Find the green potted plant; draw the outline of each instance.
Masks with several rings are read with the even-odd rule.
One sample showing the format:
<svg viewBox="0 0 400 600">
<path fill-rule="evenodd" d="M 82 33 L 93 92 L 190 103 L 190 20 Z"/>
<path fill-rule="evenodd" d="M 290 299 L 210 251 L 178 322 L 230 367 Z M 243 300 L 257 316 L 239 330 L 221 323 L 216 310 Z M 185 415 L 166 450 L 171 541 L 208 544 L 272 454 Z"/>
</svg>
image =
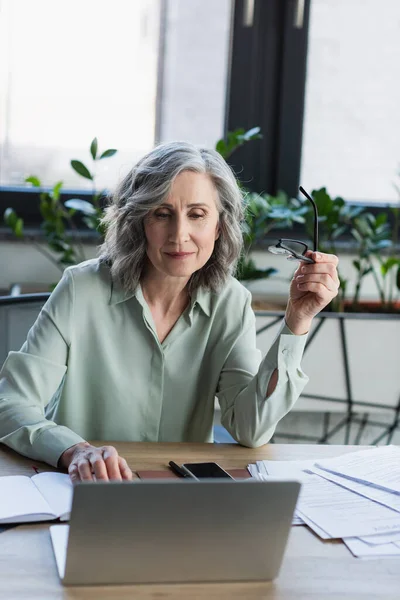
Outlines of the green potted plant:
<svg viewBox="0 0 400 600">
<path fill-rule="evenodd" d="M 394 226 L 392 232 L 388 220 L 388 214 L 384 212 L 374 215 L 368 212 L 362 214 L 354 220 L 352 231 L 353 236 L 359 244 L 359 257 L 352 262 L 357 272 L 357 278 L 353 300 L 349 308 L 354 311 L 365 311 L 394 312 L 399 311 L 398 300 L 400 285 L 400 259 L 395 255 L 398 232 L 398 208 L 393 209 L 394 215 Z M 375 283 L 379 298 L 378 302 L 365 304 L 360 302 L 361 284 L 364 278 L 368 273 L 372 276 Z"/>
<path fill-rule="evenodd" d="M 347 203 L 341 198 L 331 198 L 324 187 L 311 193 L 319 208 L 320 250 L 341 256 L 341 243 L 345 235 L 347 243 L 352 240 L 356 256 L 351 263 L 354 269 L 354 279 L 348 271 L 345 278 L 341 276 L 341 286 L 338 301 L 331 303 L 330 311 L 323 312 L 315 319 L 303 360 L 302 366 L 311 379 L 296 407 L 304 416 L 298 415 L 298 422 L 307 417 L 307 411 L 321 413 L 320 439 L 326 442 L 344 438 L 346 443 L 351 439 L 358 441 L 361 437 L 363 428 L 368 424 L 371 412 L 375 412 L 374 425 L 378 434 L 385 431 L 384 425 L 392 419 L 395 428 L 398 411 L 399 385 L 396 377 L 400 335 L 400 311 L 398 303 L 400 284 L 400 261 L 398 253 L 399 207 L 390 209 L 393 213 L 393 226 L 389 224 L 387 211 L 374 215 L 363 207 Z M 260 333 L 257 345 L 263 352 L 268 349 L 274 330 L 276 318 L 284 312 L 256 312 L 257 326 Z M 364 302 L 361 289 L 368 275 L 375 283 L 378 294 L 377 303 Z M 313 221 L 311 212 L 307 211 L 305 217 L 308 234 L 311 239 Z M 338 422 L 330 424 L 330 413 L 343 412 Z M 350 283 L 354 284 L 354 291 L 350 297 Z M 389 416 L 381 419 L 379 411 Z M 358 434 L 353 438 L 349 438 L 352 431 Z"/>
<path fill-rule="evenodd" d="M 81 237 L 74 218 L 76 213 L 80 213 L 82 220 L 88 228 L 93 230 L 98 235 L 99 242 L 103 233 L 100 221 L 103 211 L 102 202 L 105 192 L 96 190 L 96 167 L 99 161 L 113 156 L 117 153 L 117 149 L 107 149 L 99 154 L 97 137 L 91 141 L 89 150 L 91 158 L 91 163 L 89 167 L 79 160 L 74 159 L 70 161 L 71 168 L 80 176 L 91 181 L 93 185 L 90 200 L 75 198 L 63 201 L 62 196 L 63 181 L 59 181 L 49 190 L 44 190 L 40 178 L 32 175 L 24 180 L 39 190 L 39 209 L 42 219 L 41 230 L 47 245 L 40 244 L 34 237 L 26 234 L 24 230 L 24 221 L 13 208 L 7 208 L 4 214 L 4 221 L 13 232 L 15 236 L 34 247 L 62 272 L 66 266 L 76 264 L 86 259 Z"/>
</svg>

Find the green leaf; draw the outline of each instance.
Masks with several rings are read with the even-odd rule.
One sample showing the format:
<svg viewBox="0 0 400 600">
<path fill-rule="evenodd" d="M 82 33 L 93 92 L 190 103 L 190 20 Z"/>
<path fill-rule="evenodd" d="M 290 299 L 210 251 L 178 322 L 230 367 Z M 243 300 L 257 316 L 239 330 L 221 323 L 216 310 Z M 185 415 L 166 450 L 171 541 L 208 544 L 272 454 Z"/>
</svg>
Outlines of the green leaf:
<svg viewBox="0 0 400 600">
<path fill-rule="evenodd" d="M 57 239 L 51 242 L 49 240 L 49 245 L 50 245 L 52 249 L 58 252 L 67 252 L 71 250 L 71 245 L 66 242 L 60 239 Z"/>
<path fill-rule="evenodd" d="M 23 229 L 24 223 L 23 219 L 19 218 L 18 218 L 14 228 L 14 232 L 16 236 L 20 238 L 23 237 Z"/>
<path fill-rule="evenodd" d="M 90 202 L 77 198 L 68 200 L 63 204 L 68 208 L 76 210 L 85 214 L 86 215 L 91 215 L 96 214 L 96 210 Z"/>
<path fill-rule="evenodd" d="M 90 152 L 92 156 L 93 160 L 96 160 L 97 153 L 98 147 L 98 141 L 96 136 L 92 141 L 91 144 L 90 148 Z"/>
<path fill-rule="evenodd" d="M 51 208 L 48 204 L 47 202 L 42 202 L 40 205 L 40 211 L 43 218 L 43 219 L 49 223 L 54 223 L 55 217 L 53 212 Z"/>
<path fill-rule="evenodd" d="M 332 239 L 335 239 L 341 236 L 346 231 L 347 227 L 348 226 L 344 225 L 336 228 L 332 233 Z"/>
<path fill-rule="evenodd" d="M 111 157 L 117 153 L 117 150 L 115 149 L 107 149 L 100 155 L 99 159 L 101 159 Z"/>
<path fill-rule="evenodd" d="M 95 230 L 97 226 L 97 224 L 94 218 L 92 217 L 83 217 L 83 221 L 89 229 L 91 229 Z"/>
<path fill-rule="evenodd" d="M 318 211 L 319 215 L 329 215 L 333 209 L 333 201 L 327 192 L 325 187 L 318 190 L 313 190 L 311 194 L 318 207 Z M 304 199 L 305 203 L 307 201 Z"/>
<path fill-rule="evenodd" d="M 107 195 L 107 192 L 103 190 L 101 191 L 93 194 L 93 195 L 91 200 L 94 206 L 97 207 L 98 207 L 99 200 L 103 197 Z"/>
<path fill-rule="evenodd" d="M 13 208 L 7 208 L 4 213 L 4 221 L 10 228 L 14 229 L 18 217 Z"/>
<path fill-rule="evenodd" d="M 221 154 L 222 157 L 225 157 L 226 153 L 226 145 L 224 140 L 222 139 L 220 139 L 217 143 L 215 148 L 217 152 Z"/>
<path fill-rule="evenodd" d="M 351 231 L 351 233 L 357 242 L 360 244 L 362 243 L 363 239 L 361 235 L 357 229 L 356 228 L 352 228 Z"/>
<path fill-rule="evenodd" d="M 4 220 L 6 224 L 10 227 L 16 237 L 23 238 L 23 231 L 24 223 L 23 219 L 19 218 L 15 212 L 12 208 L 7 208 L 4 214 Z"/>
<path fill-rule="evenodd" d="M 25 177 L 25 182 L 30 183 L 35 187 L 41 187 L 41 183 L 39 179 L 35 176 L 30 176 L 26 178 Z"/>
<path fill-rule="evenodd" d="M 55 201 L 58 201 L 60 197 L 60 191 L 62 187 L 63 183 L 62 181 L 58 181 L 54 186 L 52 190 L 52 196 Z"/>
<path fill-rule="evenodd" d="M 381 265 L 381 272 L 383 276 L 386 276 L 389 271 L 395 266 L 400 264 L 400 260 L 393 257 L 391 257 L 384 261 Z"/>
<path fill-rule="evenodd" d="M 260 127 L 254 127 L 242 134 L 244 139 L 246 141 L 254 139 L 259 139 L 263 137 L 260 133 Z"/>
<path fill-rule="evenodd" d="M 386 214 L 388 213 L 379 213 L 376 217 L 376 222 L 375 220 L 376 226 L 377 227 L 379 227 L 385 224 L 386 224 L 388 215 Z"/>
<path fill-rule="evenodd" d="M 80 175 L 88 179 L 93 180 L 93 178 L 91 174 L 87 168 L 81 161 L 75 160 L 71 160 L 71 167 Z"/>
</svg>

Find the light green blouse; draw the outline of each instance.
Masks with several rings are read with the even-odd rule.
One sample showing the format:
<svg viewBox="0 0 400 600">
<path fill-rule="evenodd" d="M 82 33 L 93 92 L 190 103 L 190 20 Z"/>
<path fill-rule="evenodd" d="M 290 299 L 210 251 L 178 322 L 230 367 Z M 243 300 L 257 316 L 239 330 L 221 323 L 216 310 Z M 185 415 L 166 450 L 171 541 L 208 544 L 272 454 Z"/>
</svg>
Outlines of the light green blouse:
<svg viewBox="0 0 400 600">
<path fill-rule="evenodd" d="M 201 289 L 193 296 L 191 302 L 162 344 L 158 340 L 151 314 L 140 288 L 129 296 L 111 280 L 109 267 L 94 259 L 68 269 L 42 310 L 20 352 L 10 352 L 0 374 L 0 441 L 26 456 L 55 465 L 65 449 L 83 440 L 212 442 L 214 403 L 217 396 L 221 409 L 221 423 L 240 444 L 252 447 L 268 442 L 279 420 L 291 409 L 308 380 L 300 367 L 306 336 L 294 336 L 284 323 L 276 340 L 260 366 L 261 354 L 256 348 L 255 317 L 251 307 L 251 294 L 232 277 L 218 295 Z M 275 391 L 266 399 L 267 384 L 276 366 L 279 370 L 279 380 Z"/>
</svg>

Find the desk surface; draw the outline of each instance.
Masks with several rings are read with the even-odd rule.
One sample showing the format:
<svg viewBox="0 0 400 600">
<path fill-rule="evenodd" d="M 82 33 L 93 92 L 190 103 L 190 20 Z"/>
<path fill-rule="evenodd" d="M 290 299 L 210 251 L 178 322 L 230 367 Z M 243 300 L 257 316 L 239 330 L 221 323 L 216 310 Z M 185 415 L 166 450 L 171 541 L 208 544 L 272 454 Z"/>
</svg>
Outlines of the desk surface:
<svg viewBox="0 0 400 600">
<path fill-rule="evenodd" d="M 274 582 L 258 583 L 186 584 L 64 588 L 59 581 L 49 535 L 48 524 L 31 524 L 14 527 L 0 534 L 0 598 L 14 599 L 45 600 L 72 599 L 81 600 L 169 599 L 190 600 L 206 598 L 210 600 L 239 599 L 293 600 L 368 600 L 377 598 L 398 600 L 400 596 L 400 561 L 396 559 L 384 559 L 362 560 L 353 558 L 341 542 L 323 542 L 304 526 L 292 528 L 280 575 Z M 224 467 L 245 467 L 248 463 L 263 459 L 288 460 L 334 456 L 349 451 L 359 450 L 361 447 L 271 444 L 257 449 L 248 449 L 232 444 L 114 443 L 121 455 L 125 457 L 133 470 L 167 468 L 168 461 L 172 459 L 177 462 L 216 461 Z M 31 476 L 33 462 L 19 456 L 1 445 L 0 450 L 0 475 L 13 474 L 25 474 Z M 35 463 L 42 470 L 53 470 L 47 466 Z"/>
</svg>

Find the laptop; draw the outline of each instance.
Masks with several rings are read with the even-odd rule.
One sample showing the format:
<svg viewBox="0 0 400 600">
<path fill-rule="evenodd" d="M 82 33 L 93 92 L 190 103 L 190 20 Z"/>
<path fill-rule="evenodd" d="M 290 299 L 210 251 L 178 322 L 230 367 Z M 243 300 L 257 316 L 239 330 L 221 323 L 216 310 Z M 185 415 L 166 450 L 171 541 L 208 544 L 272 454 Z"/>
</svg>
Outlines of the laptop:
<svg viewBox="0 0 400 600">
<path fill-rule="evenodd" d="M 67 585 L 81 585 L 227 581 L 270 580 L 277 576 L 282 560 L 300 487 L 297 481 L 215 480 L 181 480 L 79 483 L 74 488 L 70 525 L 57 525 L 49 527 L 60 578 Z"/>
</svg>

